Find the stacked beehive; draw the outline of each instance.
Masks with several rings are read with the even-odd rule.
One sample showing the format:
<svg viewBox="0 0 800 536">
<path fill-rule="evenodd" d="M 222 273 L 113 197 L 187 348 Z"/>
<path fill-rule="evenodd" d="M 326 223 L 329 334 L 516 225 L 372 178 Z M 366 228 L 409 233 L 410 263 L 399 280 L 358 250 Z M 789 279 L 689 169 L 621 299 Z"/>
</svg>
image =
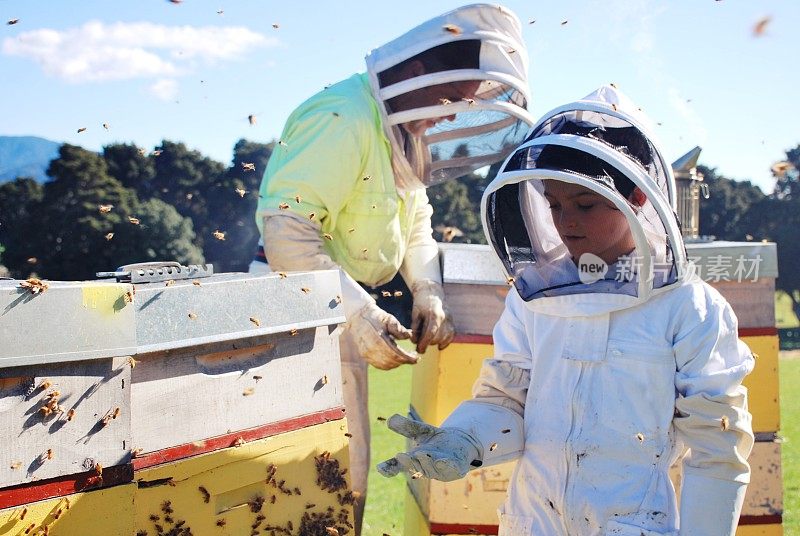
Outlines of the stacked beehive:
<svg viewBox="0 0 800 536">
<path fill-rule="evenodd" d="M 342 401 L 337 325 L 344 321 L 335 271 L 254 277 L 246 274 L 223 274 L 197 279 L 181 279 L 171 272 L 159 281 L 135 285 L 108 282 L 52 283 L 46 291 L 35 295 L 12 281 L 0 281 L 0 421 L 4 431 L 0 445 L 0 534 L 19 535 L 205 535 L 346 533 L 352 529 L 352 498 L 347 485 L 347 438 Z"/>
<path fill-rule="evenodd" d="M 739 336 L 757 356 L 755 370 L 744 382 L 749 390 L 749 408 L 752 413 L 756 442 L 750 461 L 753 479 L 748 489 L 737 536 L 777 536 L 782 534 L 782 488 L 780 446 L 776 434 L 780 427 L 778 393 L 778 342 L 774 313 L 774 285 L 777 274 L 776 246 L 771 243 L 708 242 L 687 244 L 688 256 L 697 266 L 698 274 L 718 290 L 732 305 L 739 319 Z M 457 333 L 454 343 L 443 351 L 431 350 L 414 369 L 410 411 L 412 415 L 438 426 L 462 400 L 471 397 L 471 388 L 484 359 L 493 355 L 492 330 L 503 309 L 508 287 L 489 246 L 442 244 L 444 286 L 448 304 L 454 316 Z M 410 495 L 406 501 L 406 536 L 457 534 L 497 534 L 497 509 L 503 500 L 514 464 L 510 463 L 471 471 L 465 479 L 449 483 L 409 478 Z M 673 468 L 673 479 L 679 488 L 680 476 L 678 468 Z"/>
</svg>

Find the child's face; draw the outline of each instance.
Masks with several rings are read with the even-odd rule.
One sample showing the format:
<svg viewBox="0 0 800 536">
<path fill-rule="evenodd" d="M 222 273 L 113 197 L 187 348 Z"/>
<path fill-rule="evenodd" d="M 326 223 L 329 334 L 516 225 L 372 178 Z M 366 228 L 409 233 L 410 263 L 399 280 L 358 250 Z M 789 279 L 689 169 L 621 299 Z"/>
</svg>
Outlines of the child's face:
<svg viewBox="0 0 800 536">
<path fill-rule="evenodd" d="M 544 194 L 549 204 L 555 227 L 576 263 L 582 254 L 591 253 L 599 257 L 608 264 L 616 263 L 620 256 L 630 253 L 634 249 L 635 245 L 626 217 L 614 205 L 611 201 L 583 186 L 554 180 L 545 180 L 544 185 Z"/>
</svg>

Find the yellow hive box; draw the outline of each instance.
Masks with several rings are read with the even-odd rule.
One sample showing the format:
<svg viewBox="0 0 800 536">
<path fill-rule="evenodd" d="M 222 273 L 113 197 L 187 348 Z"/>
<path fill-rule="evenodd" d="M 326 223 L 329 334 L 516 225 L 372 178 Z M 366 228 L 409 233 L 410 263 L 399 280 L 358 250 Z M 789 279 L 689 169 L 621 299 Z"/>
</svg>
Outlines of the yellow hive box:
<svg viewBox="0 0 800 536">
<path fill-rule="evenodd" d="M 316 534 L 315 528 L 338 527 L 340 534 L 352 531 L 352 508 L 346 497 L 349 486 L 346 423 L 343 419 L 313 426 L 225 449 L 138 471 L 134 474 L 138 487 L 135 498 L 135 529 L 151 535 L 158 534 L 158 526 L 165 532 L 182 521 L 194 536 L 248 535 L 252 533 L 269 534 L 272 526 L 278 535 L 284 529 L 296 533 Z"/>
</svg>

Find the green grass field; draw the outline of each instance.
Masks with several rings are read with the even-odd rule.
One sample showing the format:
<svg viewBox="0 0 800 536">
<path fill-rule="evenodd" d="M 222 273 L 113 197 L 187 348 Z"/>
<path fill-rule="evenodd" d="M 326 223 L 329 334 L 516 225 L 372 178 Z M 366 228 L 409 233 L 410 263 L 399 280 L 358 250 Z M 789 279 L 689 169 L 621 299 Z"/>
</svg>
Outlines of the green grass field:
<svg viewBox="0 0 800 536">
<path fill-rule="evenodd" d="M 785 439 L 782 449 L 782 460 L 784 495 L 784 529 L 787 536 L 800 534 L 800 398 L 795 390 L 800 381 L 800 358 L 788 359 L 780 359 L 780 392 L 782 435 Z"/>
<path fill-rule="evenodd" d="M 365 514 L 363 532 L 364 536 L 380 536 L 384 534 L 399 536 L 403 534 L 404 520 L 404 504 L 406 492 L 405 480 L 401 475 L 388 480 L 375 471 L 374 466 L 404 449 L 405 439 L 387 428 L 385 422 L 378 420 L 378 417 L 389 418 L 393 413 L 407 414 L 410 399 L 411 375 L 411 367 L 406 366 L 386 372 L 370 367 L 369 374 L 371 430 L 372 436 L 372 463 L 368 485 L 369 492 Z"/>
<path fill-rule="evenodd" d="M 370 409 L 372 420 L 372 450 L 373 468 L 369 476 L 369 493 L 365 516 L 364 536 L 383 535 L 402 536 L 404 527 L 404 504 L 406 491 L 404 478 L 386 479 L 375 472 L 374 465 L 398 452 L 404 445 L 403 438 L 392 432 L 377 417 L 387 418 L 394 413 L 405 414 L 409 402 L 411 367 L 402 367 L 389 372 L 370 369 Z M 795 388 L 800 384 L 800 358 L 792 359 L 783 358 L 780 362 L 780 388 L 782 435 L 786 441 L 782 446 L 784 491 L 784 529 L 787 536 L 800 535 L 800 398 L 796 394 Z"/>
</svg>

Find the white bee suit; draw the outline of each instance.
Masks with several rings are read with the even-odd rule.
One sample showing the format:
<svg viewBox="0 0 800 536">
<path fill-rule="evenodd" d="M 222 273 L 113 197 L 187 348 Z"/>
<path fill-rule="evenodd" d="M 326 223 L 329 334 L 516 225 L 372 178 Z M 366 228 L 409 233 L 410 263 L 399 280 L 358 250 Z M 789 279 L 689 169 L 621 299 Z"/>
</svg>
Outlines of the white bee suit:
<svg viewBox="0 0 800 536">
<path fill-rule="evenodd" d="M 671 204 L 671 176 L 645 127 L 615 88 L 605 86 L 585 99 L 548 113 L 485 191 L 482 208 L 484 229 L 508 276 L 514 278 L 505 309 L 493 332 L 495 356 L 485 362 L 470 401 L 463 402 L 441 426 L 465 431 L 482 449 L 484 465 L 519 456 L 506 499 L 499 513 L 501 535 L 733 536 L 750 474 L 746 460 L 754 443 L 746 391 L 740 382 L 755 366 L 751 352 L 738 338 L 736 316 L 719 292 L 692 276 Z M 565 249 L 553 227 L 551 212 L 540 197 L 546 180 L 578 184 L 605 196 L 627 217 L 636 246 L 631 255 L 642 257 L 640 266 L 625 277 L 587 283 L 565 268 Z M 625 179 L 646 193 L 648 203 L 643 207 L 632 207 L 618 191 Z M 681 504 L 677 502 L 667 469 L 685 452 Z M 645 278 L 652 267 L 661 267 L 661 274 Z M 568 155 L 559 165 L 552 155 Z M 611 267 L 609 274 L 620 274 L 619 267 Z M 598 177 L 590 169 L 605 170 Z"/>
</svg>

